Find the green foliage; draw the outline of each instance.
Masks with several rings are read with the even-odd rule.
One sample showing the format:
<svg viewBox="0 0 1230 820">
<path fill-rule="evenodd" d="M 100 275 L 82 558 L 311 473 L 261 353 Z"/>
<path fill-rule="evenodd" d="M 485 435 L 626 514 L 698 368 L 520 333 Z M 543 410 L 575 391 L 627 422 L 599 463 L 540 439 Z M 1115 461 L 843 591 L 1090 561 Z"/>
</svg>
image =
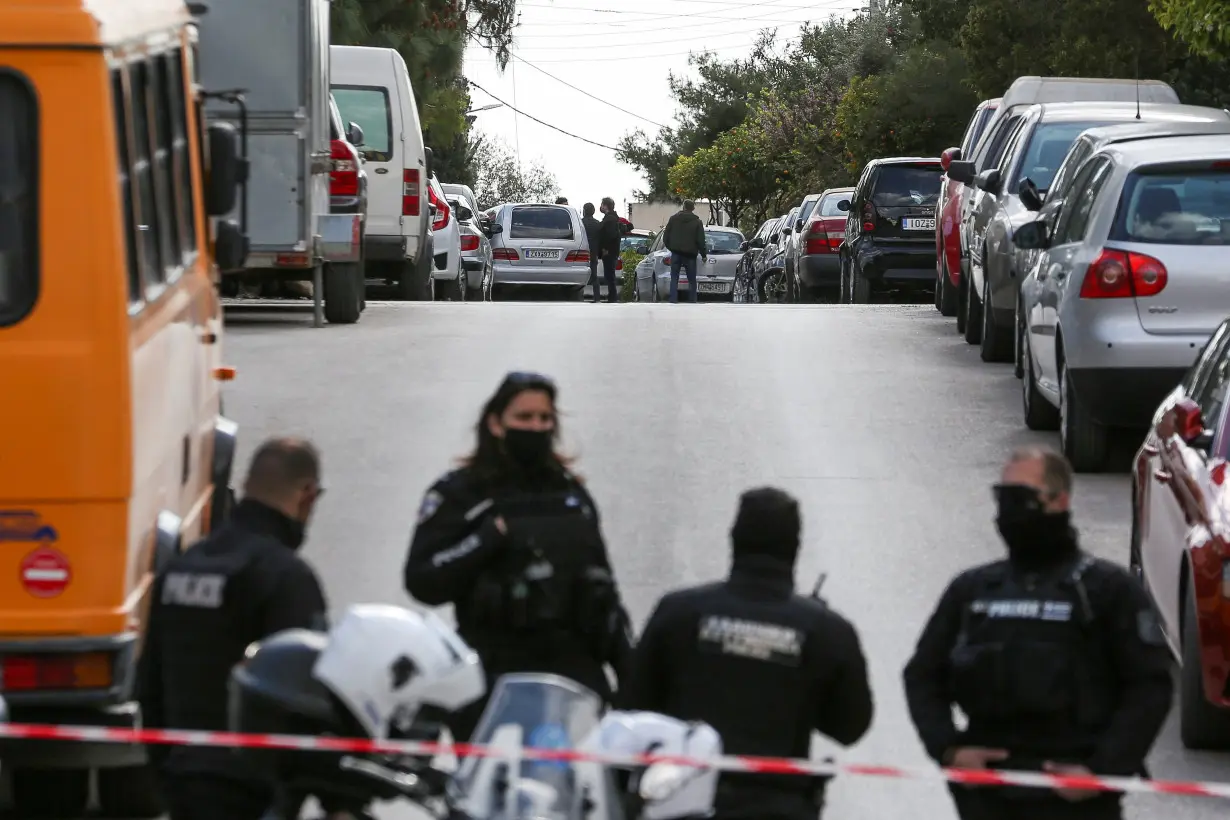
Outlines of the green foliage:
<svg viewBox="0 0 1230 820">
<path fill-rule="evenodd" d="M 1225 0 L 1150 0 L 1149 8 L 1161 25 L 1171 32 L 1197 55 L 1214 60 L 1230 57 L 1230 3 Z"/>
<path fill-rule="evenodd" d="M 631 249 L 626 249 L 621 252 L 621 257 L 623 264 L 623 280 L 621 284 L 619 297 L 621 302 L 629 302 L 634 300 L 636 284 L 636 268 L 645 257 Z"/>
<path fill-rule="evenodd" d="M 486 138 L 482 138 L 474 143 L 474 178 L 473 189 L 481 211 L 503 203 L 534 202 L 552 202 L 559 195 L 559 187 L 555 176 L 537 161 L 526 165 L 521 164 L 510 149 L 502 143 Z"/>
</svg>

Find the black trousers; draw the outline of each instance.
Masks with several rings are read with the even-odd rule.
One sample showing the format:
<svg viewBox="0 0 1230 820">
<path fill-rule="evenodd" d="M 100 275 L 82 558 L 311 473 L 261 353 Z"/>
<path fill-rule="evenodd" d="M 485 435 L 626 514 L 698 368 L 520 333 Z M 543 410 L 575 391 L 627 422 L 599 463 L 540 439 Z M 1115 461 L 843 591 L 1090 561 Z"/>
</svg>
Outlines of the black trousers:
<svg viewBox="0 0 1230 820">
<path fill-rule="evenodd" d="M 602 255 L 603 272 L 608 296 L 607 302 L 615 303 L 619 301 L 619 295 L 616 286 L 616 264 L 619 257 L 619 253 L 608 251 Z"/>
<path fill-rule="evenodd" d="M 587 285 L 592 287 L 593 297 L 595 303 L 599 302 L 600 294 L 600 287 L 598 273 L 598 268 L 601 260 L 599 252 L 591 252 L 590 261 L 590 278 Z"/>
<path fill-rule="evenodd" d="M 170 820 L 260 820 L 272 806 L 274 797 L 272 789 L 256 784 L 215 775 L 199 774 L 174 774 L 162 773 L 161 785 Z"/>
<path fill-rule="evenodd" d="M 1045 796 L 1038 794 L 1030 795 L 1024 799 L 1016 798 L 995 787 L 966 787 L 954 785 L 949 787 L 961 820 L 1123 820 L 1121 795 L 1116 793 L 1105 793 L 1082 801 L 1072 802 L 1053 794 Z"/>
</svg>

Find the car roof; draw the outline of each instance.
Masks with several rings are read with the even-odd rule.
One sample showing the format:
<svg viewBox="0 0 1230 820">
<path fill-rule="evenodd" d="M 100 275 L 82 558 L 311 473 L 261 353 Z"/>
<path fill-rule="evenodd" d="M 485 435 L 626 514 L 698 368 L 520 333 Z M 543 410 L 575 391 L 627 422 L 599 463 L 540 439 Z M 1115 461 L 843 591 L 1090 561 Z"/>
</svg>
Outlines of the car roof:
<svg viewBox="0 0 1230 820">
<path fill-rule="evenodd" d="M 1091 141 L 1096 148 L 1111 144 L 1186 135 L 1208 135 L 1230 133 L 1230 116 L 1222 122 L 1200 122 L 1155 120 L 1094 127 L 1084 131 L 1083 135 Z"/>
<path fill-rule="evenodd" d="M 1086 120 L 1093 118 L 1121 117 L 1127 120 L 1134 120 L 1138 112 L 1159 119 L 1194 122 L 1211 121 L 1230 121 L 1230 115 L 1225 110 L 1209 107 L 1178 104 L 1152 103 L 1140 103 L 1139 108 L 1135 102 L 1065 102 L 1039 104 L 1031 108 L 1041 111 L 1042 122 L 1068 122 Z"/>
<path fill-rule="evenodd" d="M 738 229 L 730 226 L 708 225 L 705 228 L 706 232 L 710 231 L 734 233 L 741 233 Z"/>
<path fill-rule="evenodd" d="M 889 157 L 887 158 L 879 158 L 871 160 L 868 164 L 879 166 L 883 165 L 904 164 L 934 164 L 938 166 L 941 163 L 939 157 Z"/>
<path fill-rule="evenodd" d="M 1159 165 L 1206 160 L 1230 160 L 1230 135 L 1187 135 L 1161 138 L 1166 140 L 1164 152 L 1159 152 L 1159 146 L 1150 140 L 1111 144 L 1101 148 L 1099 153 L 1111 154 L 1130 168 L 1152 165 Z"/>
<path fill-rule="evenodd" d="M 836 193 L 853 192 L 856 187 L 851 186 L 845 187 L 829 188 L 823 191 L 822 196 L 825 196 Z"/>
</svg>

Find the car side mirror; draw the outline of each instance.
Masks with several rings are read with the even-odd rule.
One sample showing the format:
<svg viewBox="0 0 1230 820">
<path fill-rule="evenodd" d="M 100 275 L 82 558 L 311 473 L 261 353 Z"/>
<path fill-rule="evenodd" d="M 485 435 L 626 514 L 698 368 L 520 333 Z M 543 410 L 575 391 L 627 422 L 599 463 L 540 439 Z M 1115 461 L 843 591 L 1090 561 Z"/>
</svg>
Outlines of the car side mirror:
<svg viewBox="0 0 1230 820">
<path fill-rule="evenodd" d="M 248 162 L 240 153 L 240 136 L 235 126 L 229 123 L 213 122 L 208 125 L 207 134 L 209 157 L 208 175 L 205 193 L 205 203 L 207 214 L 212 217 L 224 216 L 235 209 L 240 187 L 246 182 Z"/>
<path fill-rule="evenodd" d="M 348 141 L 355 146 L 363 145 L 364 140 L 364 133 L 362 127 L 353 121 L 348 124 L 346 136 Z"/>
<path fill-rule="evenodd" d="M 849 212 L 851 209 L 851 203 L 849 199 L 844 199 L 839 201 L 837 205 L 838 210 L 842 212 Z"/>
<path fill-rule="evenodd" d="M 804 223 L 802 219 L 797 219 L 795 223 L 794 230 L 796 233 L 802 230 L 804 226 Z"/>
<path fill-rule="evenodd" d="M 993 191 L 998 188 L 1001 177 L 1000 169 L 989 169 L 979 174 L 975 177 L 975 186 L 980 189 L 986 191 Z"/>
<path fill-rule="evenodd" d="M 650 247 L 648 244 L 641 244 L 635 247 L 636 254 L 644 255 L 648 255 Z"/>
<path fill-rule="evenodd" d="M 758 237 L 753 239 L 748 243 L 750 248 L 761 249 L 765 248 L 765 242 L 763 238 Z"/>
<path fill-rule="evenodd" d="M 947 173 L 949 178 L 967 185 L 974 183 L 976 170 L 973 162 L 964 160 L 954 160 L 950 163 Z"/>
<path fill-rule="evenodd" d="M 1041 250 L 1048 247 L 1050 238 L 1047 224 L 1041 220 L 1030 222 L 1017 228 L 1012 237 L 1014 245 L 1023 250 Z"/>
<path fill-rule="evenodd" d="M 769 236 L 769 243 L 776 243 L 780 237 L 780 233 L 774 233 Z"/>
<path fill-rule="evenodd" d="M 249 241 L 234 220 L 222 220 L 216 223 L 216 230 L 214 253 L 216 263 L 220 271 L 232 271 L 242 269 L 248 255 Z"/>
<path fill-rule="evenodd" d="M 961 149 L 958 147 L 952 147 L 942 152 L 940 158 L 941 167 L 946 173 L 952 161 L 961 160 Z"/>
<path fill-rule="evenodd" d="M 1035 184 L 1030 178 L 1026 177 L 1021 180 L 1018 185 L 1018 195 L 1023 206 L 1027 208 L 1029 211 L 1036 212 L 1040 211 L 1043 205 L 1043 198 Z"/>
<path fill-rule="evenodd" d="M 489 225 L 487 230 L 488 234 L 493 235 L 499 234 L 503 232 L 503 228 L 501 224 L 493 223 Z"/>
<path fill-rule="evenodd" d="M 739 252 L 746 252 L 750 247 L 748 241 L 742 241 L 739 246 Z"/>
<path fill-rule="evenodd" d="M 469 208 L 464 205 L 458 204 L 455 209 L 456 216 L 459 221 L 469 221 L 473 219 L 474 213 Z"/>
<path fill-rule="evenodd" d="M 434 155 L 433 150 L 429 147 L 424 148 L 425 160 L 424 176 L 426 179 L 430 179 L 434 172 Z"/>
</svg>

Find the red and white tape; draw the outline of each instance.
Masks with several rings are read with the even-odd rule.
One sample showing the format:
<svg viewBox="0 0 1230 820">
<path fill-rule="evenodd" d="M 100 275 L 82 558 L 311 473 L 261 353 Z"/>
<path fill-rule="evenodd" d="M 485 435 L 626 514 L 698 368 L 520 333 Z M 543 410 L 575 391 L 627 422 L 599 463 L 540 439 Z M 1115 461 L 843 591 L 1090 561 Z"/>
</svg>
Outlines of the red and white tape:
<svg viewBox="0 0 1230 820">
<path fill-rule="evenodd" d="M 526 747 L 518 753 L 524 758 L 533 760 L 587 762 L 619 767 L 644 766 L 657 762 L 735 772 L 789 775 L 844 775 L 931 780 L 939 779 L 960 784 L 994 787 L 1013 786 L 1094 791 L 1230 798 L 1230 783 L 1156 780 L 1126 777 L 1057 775 L 1032 771 L 978 770 L 948 768 L 900 767 L 794 759 L 725 755 L 705 760 L 671 755 L 621 755 L 597 752 Z M 506 757 L 510 752 L 492 746 L 411 741 L 378 741 L 330 737 L 179 730 L 140 730 L 62 725 L 0 723 L 0 738 L 81 742 L 128 743 L 232 747 L 427 756 L 450 753 L 462 757 Z"/>
</svg>

